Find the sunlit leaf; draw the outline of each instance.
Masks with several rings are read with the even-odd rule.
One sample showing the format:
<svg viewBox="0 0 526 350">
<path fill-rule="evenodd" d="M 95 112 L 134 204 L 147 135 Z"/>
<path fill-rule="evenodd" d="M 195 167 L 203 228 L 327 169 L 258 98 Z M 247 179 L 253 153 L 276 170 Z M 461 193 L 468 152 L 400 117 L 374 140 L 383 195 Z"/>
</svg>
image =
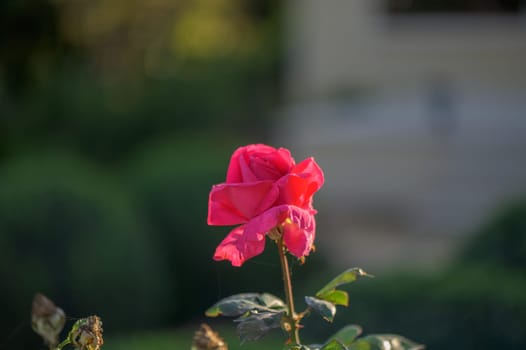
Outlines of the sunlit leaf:
<svg viewBox="0 0 526 350">
<path fill-rule="evenodd" d="M 237 331 L 238 335 L 242 342 L 249 341 L 256 341 L 273 329 L 280 328 L 283 312 L 263 312 L 261 313 L 255 313 L 248 316 L 237 319 L 236 322 L 238 322 Z"/>
<path fill-rule="evenodd" d="M 341 290 L 335 289 L 327 292 L 321 295 L 317 296 L 318 299 L 321 299 L 332 303 L 336 305 L 348 306 L 349 304 L 349 297 L 347 292 Z"/>
<path fill-rule="evenodd" d="M 349 346 L 349 350 L 371 350 L 376 349 L 374 350 L 383 349 L 383 348 L 372 347 L 374 346 L 369 342 L 365 340 L 360 339 L 358 340 Z"/>
<path fill-rule="evenodd" d="M 286 308 L 286 305 L 284 301 L 277 297 L 271 294 L 267 293 L 264 293 L 257 296 L 258 300 L 259 300 L 267 307 L 273 309 L 281 310 Z"/>
<path fill-rule="evenodd" d="M 221 300 L 208 309 L 205 313 L 207 317 L 228 316 L 235 317 L 240 316 L 250 311 L 278 311 L 285 310 L 285 303 L 278 298 L 270 294 L 246 293 L 242 293 L 225 298 Z"/>
<path fill-rule="evenodd" d="M 333 303 L 313 297 L 307 296 L 305 298 L 306 303 L 314 310 L 320 314 L 323 318 L 329 322 L 332 322 L 336 313 L 336 307 Z"/>
<path fill-rule="evenodd" d="M 348 350 L 348 348 L 336 339 L 333 339 L 321 347 L 320 350 Z"/>
<path fill-rule="evenodd" d="M 404 337 L 398 335 L 388 334 L 379 334 L 375 335 L 369 335 L 365 337 L 359 339 L 350 345 L 349 350 L 421 350 L 425 348 L 424 345 L 418 344 Z"/>
<path fill-rule="evenodd" d="M 335 289 L 339 286 L 345 284 L 353 282 L 359 277 L 367 276 L 372 277 L 373 276 L 368 274 L 360 268 L 351 268 L 342 273 L 332 280 L 315 294 L 317 297 L 321 297 Z"/>
<path fill-rule="evenodd" d="M 335 339 L 337 340 L 346 346 L 350 346 L 353 341 L 362 333 L 362 329 L 360 326 L 356 325 L 348 325 L 340 330 L 329 339 Z"/>
</svg>

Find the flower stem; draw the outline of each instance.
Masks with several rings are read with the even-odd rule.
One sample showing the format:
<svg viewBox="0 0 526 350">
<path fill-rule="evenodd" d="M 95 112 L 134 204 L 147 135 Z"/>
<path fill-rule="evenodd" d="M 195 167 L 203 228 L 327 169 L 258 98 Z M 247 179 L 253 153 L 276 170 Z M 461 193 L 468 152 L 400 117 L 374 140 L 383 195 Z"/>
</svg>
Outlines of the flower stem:
<svg viewBox="0 0 526 350">
<path fill-rule="evenodd" d="M 70 339 L 69 338 L 69 337 L 64 340 L 64 341 L 59 344 L 54 348 L 51 350 L 61 350 L 67 345 L 71 343 Z"/>
<path fill-rule="evenodd" d="M 290 338 L 294 343 L 294 345 L 300 345 L 299 328 L 299 320 L 295 312 L 293 295 L 292 291 L 292 287 L 288 262 L 285 249 L 283 242 L 283 237 L 277 240 L 279 254 L 282 270 L 282 275 L 283 279 L 287 305 L 288 310 L 287 319 L 288 327 L 286 327 L 291 329 L 286 329 L 290 336 Z"/>
</svg>

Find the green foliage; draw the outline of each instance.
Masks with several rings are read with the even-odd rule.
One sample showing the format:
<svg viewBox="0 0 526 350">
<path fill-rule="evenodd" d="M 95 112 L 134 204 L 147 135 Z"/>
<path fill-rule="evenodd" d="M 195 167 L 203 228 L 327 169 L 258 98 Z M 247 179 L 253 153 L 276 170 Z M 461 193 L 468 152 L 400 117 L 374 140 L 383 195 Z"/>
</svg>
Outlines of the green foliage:
<svg viewBox="0 0 526 350">
<path fill-rule="evenodd" d="M 265 293 L 261 294 L 255 293 L 244 293 L 235 295 L 222 299 L 211 307 L 205 312 L 206 316 L 211 317 L 223 316 L 232 317 L 241 316 L 250 312 L 256 313 L 267 312 L 280 312 L 285 310 L 286 306 L 282 300 L 270 294 Z"/>
<path fill-rule="evenodd" d="M 206 315 L 209 317 L 226 316 L 231 317 L 239 317 L 236 321 L 238 324 L 237 329 L 238 335 L 242 342 L 258 340 L 265 335 L 272 329 L 280 328 L 283 316 L 286 311 L 286 305 L 282 300 L 272 295 L 265 293 L 261 294 L 253 293 L 243 293 L 224 298 L 215 304 L 206 311 Z"/>
<path fill-rule="evenodd" d="M 237 333 L 242 342 L 258 340 L 272 330 L 280 327 L 289 334 L 290 344 L 284 347 L 289 350 L 419 350 L 423 347 L 401 336 L 388 334 L 372 335 L 356 339 L 362 332 L 361 326 L 349 325 L 341 329 L 323 344 L 316 344 L 306 345 L 300 344 L 297 335 L 292 343 L 292 332 L 296 329 L 303 328 L 299 325 L 303 318 L 313 311 L 317 312 L 325 320 L 332 323 L 336 312 L 336 305 L 342 305 L 342 300 L 348 301 L 348 294 L 335 288 L 356 281 L 358 277 L 371 276 L 359 268 L 351 268 L 338 275 L 316 293 L 316 297 L 306 296 L 305 301 L 308 306 L 306 310 L 300 313 L 291 315 L 287 305 L 280 299 L 270 294 L 246 293 L 238 294 L 222 299 L 208 309 L 205 313 L 208 317 L 216 317 L 220 316 L 239 317 L 234 321 L 238 322 Z M 330 301 L 320 298 L 325 296 L 329 296 Z"/>
<path fill-rule="evenodd" d="M 315 344 L 307 346 L 302 346 L 301 349 L 308 350 L 347 350 L 351 349 L 356 350 L 415 350 L 422 349 L 423 347 L 401 336 L 384 334 L 382 335 L 371 335 L 356 339 L 362 332 L 361 326 L 348 325 L 329 338 L 329 340 L 322 345 Z M 319 314 L 328 322 L 333 322 L 336 311 L 336 305 L 348 305 L 348 293 L 336 288 L 342 285 L 354 282 L 359 277 L 374 277 L 359 268 L 351 268 L 338 275 L 316 293 L 316 297 L 306 296 L 305 300 L 308 306 Z"/>
<path fill-rule="evenodd" d="M 239 337 L 242 343 L 246 341 L 254 341 L 258 340 L 267 334 L 271 330 L 280 328 L 284 311 L 280 312 L 267 312 L 250 314 L 244 317 L 241 317 L 235 321 L 238 322 L 237 331 Z"/>
<path fill-rule="evenodd" d="M 523 292 L 526 288 L 526 278 L 524 274 L 486 266 L 467 266 L 457 265 L 437 275 L 400 274 L 382 276 L 373 283 L 364 284 L 354 290 L 352 307 L 350 314 L 342 314 L 336 325 L 359 321 L 365 328 L 375 332 L 386 330 L 406 335 L 423 343 L 430 348 L 459 350 L 468 348 L 485 349 L 521 349 L 526 343 L 526 336 L 522 330 L 526 320 L 526 299 Z"/>
<path fill-rule="evenodd" d="M 336 305 L 348 306 L 349 297 L 347 292 L 341 290 L 335 289 L 341 285 L 348 284 L 354 282 L 357 278 L 366 276 L 369 277 L 374 277 L 368 274 L 360 268 L 352 268 L 347 270 L 340 274 L 332 280 L 326 285 L 316 293 L 316 298 L 327 301 Z"/>
<path fill-rule="evenodd" d="M 365 337 L 361 338 L 349 346 L 349 350 L 420 350 L 424 349 L 424 346 L 416 343 L 404 337 L 398 335 L 384 334 L 378 334 L 376 335 L 369 335 Z"/>
<path fill-rule="evenodd" d="M 323 345 L 319 345 L 315 344 L 303 347 L 306 350 L 420 350 L 424 349 L 424 346 L 416 343 L 402 336 L 389 334 L 380 334 L 370 335 L 357 339 L 356 338 L 361 332 L 361 328 L 358 326 L 351 325 L 342 329 Z"/>
<path fill-rule="evenodd" d="M 221 131 L 228 135 L 232 130 L 254 132 L 264 130 L 266 121 L 261 115 L 267 111 L 265 93 L 257 90 L 265 88 L 255 82 L 260 79 L 258 71 L 267 68 L 254 67 L 251 62 L 233 58 L 232 60 L 225 60 L 190 63 L 178 75 L 168 76 L 161 80 L 116 81 L 111 84 L 94 75 L 87 69 L 67 64 L 44 81 L 31 86 L 31 90 L 17 100 L 11 101 L 8 117 L 0 119 L 0 135 L 7 152 L 17 152 L 21 149 L 34 148 L 44 145 L 72 149 L 91 159 L 106 162 L 129 157 L 141 145 L 169 137 L 176 133 L 181 137 L 190 132 L 195 133 L 208 130 Z"/>
<path fill-rule="evenodd" d="M 330 337 L 330 339 L 334 339 L 339 341 L 342 344 L 346 346 L 350 346 L 356 338 L 357 337 L 362 333 L 362 329 L 360 326 L 356 325 L 348 325 L 339 330 L 337 333 Z"/>
<path fill-rule="evenodd" d="M 333 303 L 313 297 L 307 296 L 306 295 L 305 300 L 306 304 L 319 314 L 325 321 L 332 322 L 336 313 L 336 307 Z"/>
<path fill-rule="evenodd" d="M 323 350 L 347 350 L 345 346 L 339 341 L 337 339 L 333 339 L 331 340 L 320 348 L 318 349 Z"/>
<path fill-rule="evenodd" d="M 19 1 L 14 0 L 2 0 L 0 4 L 0 69 L 2 73 L 2 79 L 0 83 L 0 90 L 3 84 L 10 95 L 19 96 L 29 85 L 39 78 L 45 77 L 50 69 L 55 65 L 63 63 L 62 57 L 71 49 L 59 32 L 59 12 L 52 1 L 46 0 Z"/>
<path fill-rule="evenodd" d="M 317 292 L 315 296 L 321 297 L 333 291 L 338 287 L 342 285 L 354 282 L 358 277 L 368 276 L 372 277 L 360 268 L 352 268 L 345 271 L 337 276 L 326 285 Z"/>
<path fill-rule="evenodd" d="M 318 297 L 319 299 L 324 300 L 331 303 L 335 305 L 348 306 L 349 304 L 349 297 L 347 292 L 346 291 L 338 290 L 334 289 L 329 291 Z"/>
<path fill-rule="evenodd" d="M 526 199 L 503 208 L 478 232 L 474 233 L 474 238 L 469 241 L 464 248 L 459 259 L 461 263 L 468 264 L 488 264 L 499 267 L 521 271 L 526 274 Z"/>
<path fill-rule="evenodd" d="M 153 243 L 148 236 L 147 227 L 137 214 L 124 188 L 117 182 L 92 165 L 70 156 L 49 156 L 41 154 L 4 164 L 0 172 L 0 275 L 1 281 L 10 281 L 3 284 L 0 305 L 6 318 L 2 318 L 2 329 L 9 330 L 20 320 L 27 319 L 28 303 L 35 292 L 40 291 L 50 296 L 72 315 L 95 313 L 101 315 L 115 330 L 129 327 L 142 327 L 159 323 L 166 317 L 162 302 L 167 299 L 163 285 L 168 276 L 161 266 Z"/>
<path fill-rule="evenodd" d="M 526 277 L 523 251 L 525 234 L 526 206 L 523 201 L 504 208 L 468 240 L 460 255 L 451 266 L 440 272 L 422 274 L 414 272 L 383 275 L 373 281 L 361 284 L 359 288 L 353 289 L 350 312 L 341 314 L 333 323 L 337 326 L 359 322 L 364 328 L 372 332 L 388 331 L 405 335 L 422 343 L 431 349 L 521 349 L 526 347 L 526 335 L 523 328 L 526 323 Z M 312 331 L 311 338 L 329 337 L 330 333 L 328 327 L 312 327 L 313 320 L 307 320 L 306 325 Z"/>
<path fill-rule="evenodd" d="M 304 298 L 307 305 L 322 316 L 327 322 L 332 322 L 336 313 L 336 305 L 348 306 L 349 297 L 347 292 L 336 288 L 342 285 L 354 282 L 357 278 L 366 276 L 369 277 L 373 277 L 359 268 L 351 268 L 340 274 L 328 283 L 317 292 L 315 297 L 307 296 Z"/>
<path fill-rule="evenodd" d="M 112 331 L 178 321 L 188 321 L 222 295 L 229 295 L 233 286 L 277 291 L 280 281 L 268 273 L 274 268 L 264 263 L 250 264 L 234 272 L 225 264 L 214 263 L 211 258 L 215 247 L 226 234 L 226 228 L 208 228 L 206 224 L 206 201 L 211 185 L 224 180 L 229 153 L 242 142 L 239 135 L 252 141 L 265 135 L 268 108 L 273 102 L 279 66 L 279 2 L 223 2 L 217 6 L 204 3 L 159 5 L 147 2 L 123 5 L 118 1 L 81 1 L 76 3 L 45 0 L 18 1 L 7 0 L 0 3 L 0 71 L 4 79 L 0 81 L 0 275 L 3 282 L 0 294 L 0 347 L 22 321 L 27 319 L 28 302 L 36 291 L 45 292 L 74 316 L 89 313 L 99 313 Z M 221 41 L 211 40 L 218 53 L 196 57 L 172 48 L 172 37 L 180 36 L 181 18 L 190 14 L 188 8 L 203 6 L 230 28 L 249 28 L 238 32 L 242 38 L 234 49 L 225 51 Z M 14 349 L 25 337 L 17 331 L 5 347 Z M 195 25 L 200 29 L 202 15 L 197 13 Z M 101 23 L 91 19 L 107 12 Z M 196 36 L 183 36 L 189 43 Z M 26 344 L 17 348 L 35 348 Z"/>
</svg>

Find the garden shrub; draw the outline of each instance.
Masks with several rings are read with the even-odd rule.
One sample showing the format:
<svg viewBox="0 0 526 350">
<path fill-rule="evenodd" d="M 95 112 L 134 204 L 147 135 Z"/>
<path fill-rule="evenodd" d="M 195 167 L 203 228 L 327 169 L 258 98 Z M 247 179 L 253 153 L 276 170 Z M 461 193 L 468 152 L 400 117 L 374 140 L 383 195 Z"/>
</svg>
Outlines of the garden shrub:
<svg viewBox="0 0 526 350">
<path fill-rule="evenodd" d="M 482 228 L 479 232 L 476 232 L 472 240 L 468 241 L 462 252 L 459 261 L 471 264 L 489 264 L 507 269 L 517 270 L 526 273 L 526 200 L 517 202 L 505 207 L 496 214 L 489 223 Z"/>
<path fill-rule="evenodd" d="M 49 74 L 48 78 L 35 84 L 17 100 L 10 101 L 10 118 L 0 119 L 0 144 L 9 152 L 17 153 L 22 149 L 37 148 L 44 144 L 51 144 L 61 148 L 72 149 L 92 159 L 106 162 L 128 158 L 138 146 L 177 132 L 183 135 L 186 131 L 221 130 L 224 134 L 234 129 L 261 133 L 269 124 L 263 114 L 267 111 L 271 91 L 268 87 L 272 79 L 268 78 L 269 63 L 259 63 L 246 59 L 232 57 L 221 60 L 209 60 L 202 62 L 188 62 L 175 74 L 167 74 L 161 79 L 150 79 L 137 77 L 133 79 L 108 81 L 94 74 L 91 69 L 73 64 L 64 64 Z"/>
<path fill-rule="evenodd" d="M 0 329 L 8 331 L 21 321 L 28 323 L 28 314 L 34 292 L 44 292 L 66 311 L 68 316 L 91 314 L 100 315 L 110 330 L 151 326 L 163 321 L 165 309 L 163 304 L 167 299 L 163 285 L 167 278 L 143 221 L 131 204 L 127 194 L 117 181 L 90 164 L 71 156 L 39 156 L 19 158 L 15 161 L 5 162 L 0 170 L 0 277 L 2 284 L 0 303 L 2 314 Z"/>
<path fill-rule="evenodd" d="M 394 333 L 401 333 L 421 343 L 430 349 L 526 349 L 526 334 L 523 329 L 526 322 L 526 282 L 524 249 L 526 236 L 526 207 L 523 202 L 511 206 L 500 212 L 469 239 L 459 257 L 443 271 L 431 274 L 407 273 L 399 273 L 388 275 L 380 275 L 375 279 L 352 286 L 350 307 L 341 323 L 359 322 L 370 332 L 388 331 Z"/>
</svg>

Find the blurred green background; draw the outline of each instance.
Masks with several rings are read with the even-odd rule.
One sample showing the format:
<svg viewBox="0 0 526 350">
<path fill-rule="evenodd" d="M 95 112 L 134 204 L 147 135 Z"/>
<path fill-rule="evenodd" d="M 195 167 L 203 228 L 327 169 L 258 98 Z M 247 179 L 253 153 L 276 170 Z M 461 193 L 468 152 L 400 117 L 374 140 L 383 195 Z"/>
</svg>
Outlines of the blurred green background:
<svg viewBox="0 0 526 350">
<path fill-rule="evenodd" d="M 73 318 L 97 313 L 103 319 L 108 349 L 189 348 L 193 330 L 204 320 L 203 311 L 218 299 L 237 292 L 262 291 L 282 295 L 277 256 L 271 249 L 239 270 L 211 260 L 212 253 L 228 229 L 206 226 L 207 196 L 211 185 L 223 181 L 230 153 L 241 144 L 268 141 L 273 107 L 279 104 L 283 62 L 282 8 L 279 1 L 179 1 L 157 0 L 138 2 L 120 0 L 5 0 L 0 3 L 0 329 L 0 349 L 43 349 L 40 339 L 29 330 L 30 302 L 35 291 L 48 295 Z M 349 322 L 361 324 L 367 332 L 401 333 L 434 349 L 517 349 L 526 347 L 526 204 L 521 203 L 504 209 L 475 235 L 452 265 L 438 273 L 397 272 L 352 286 L 350 310 L 339 310 L 336 327 Z M 316 254 L 305 267 L 293 266 L 298 292 L 312 293 L 335 272 Z M 335 331 L 312 317 L 308 338 L 315 342 Z M 258 347 L 264 349 L 280 346 L 281 338 L 272 338 Z M 238 344 L 231 332 L 226 331 L 233 347 Z"/>
</svg>

